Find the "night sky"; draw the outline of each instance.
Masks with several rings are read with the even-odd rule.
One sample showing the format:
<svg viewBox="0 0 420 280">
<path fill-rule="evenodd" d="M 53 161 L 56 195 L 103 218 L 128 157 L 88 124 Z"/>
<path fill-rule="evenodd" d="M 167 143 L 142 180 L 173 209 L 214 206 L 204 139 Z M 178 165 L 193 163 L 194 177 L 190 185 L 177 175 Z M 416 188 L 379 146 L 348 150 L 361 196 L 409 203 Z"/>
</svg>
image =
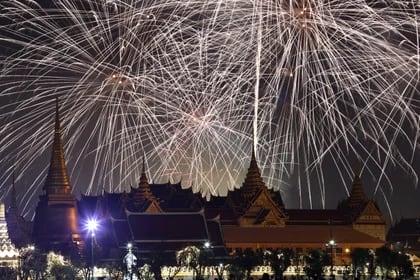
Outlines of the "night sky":
<svg viewBox="0 0 420 280">
<path fill-rule="evenodd" d="M 257 139 L 257 159 L 267 186 L 280 191 L 287 208 L 335 208 L 338 202 L 348 196 L 357 162 L 362 164 L 362 179 L 366 194 L 377 201 L 388 223 L 395 223 L 400 217 L 420 217 L 420 192 L 416 176 L 420 174 L 419 135 L 420 106 L 418 38 L 419 14 L 415 1 L 367 1 L 367 6 L 339 4 L 328 11 L 302 0 L 291 7 L 280 1 L 280 6 L 262 6 L 258 17 L 254 17 L 250 0 L 224 6 L 185 1 L 182 6 L 175 6 L 176 1 L 151 1 L 157 5 L 132 1 L 119 5 L 114 1 L 64 1 L 57 7 L 47 0 L 25 5 L 15 1 L 1 1 L 0 6 L 0 194 L 7 205 L 14 172 L 20 207 L 26 218 L 31 218 L 47 172 L 54 125 L 55 98 L 59 96 L 61 120 L 68 168 L 75 195 L 127 190 L 137 184 L 145 156 L 149 182 L 180 182 L 205 196 L 222 195 L 242 184 L 250 160 L 251 148 Z"/>
</svg>

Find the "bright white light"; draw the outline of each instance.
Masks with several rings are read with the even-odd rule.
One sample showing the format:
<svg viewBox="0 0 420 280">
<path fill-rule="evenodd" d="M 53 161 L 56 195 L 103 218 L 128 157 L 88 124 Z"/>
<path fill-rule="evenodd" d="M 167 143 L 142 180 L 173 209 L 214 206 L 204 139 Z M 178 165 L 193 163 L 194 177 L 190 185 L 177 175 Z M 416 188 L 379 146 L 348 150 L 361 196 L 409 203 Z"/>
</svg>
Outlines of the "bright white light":
<svg viewBox="0 0 420 280">
<path fill-rule="evenodd" d="M 204 244 L 205 249 L 206 248 L 209 248 L 210 246 L 210 242 L 206 241 Z"/>
<path fill-rule="evenodd" d="M 128 249 L 131 249 L 132 247 L 132 243 L 128 243 L 127 246 Z"/>
<path fill-rule="evenodd" d="M 92 218 L 88 220 L 86 225 L 89 232 L 91 232 L 93 235 L 94 233 L 98 227 L 98 221 L 96 219 Z"/>
</svg>

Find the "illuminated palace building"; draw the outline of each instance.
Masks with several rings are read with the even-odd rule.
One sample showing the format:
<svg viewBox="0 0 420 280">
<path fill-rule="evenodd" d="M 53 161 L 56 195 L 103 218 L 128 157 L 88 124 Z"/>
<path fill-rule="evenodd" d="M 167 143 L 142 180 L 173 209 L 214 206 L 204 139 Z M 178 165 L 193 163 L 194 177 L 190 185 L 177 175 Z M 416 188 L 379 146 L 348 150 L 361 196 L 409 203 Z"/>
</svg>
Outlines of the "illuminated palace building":
<svg viewBox="0 0 420 280">
<path fill-rule="evenodd" d="M 44 194 L 40 196 L 34 220 L 32 238 L 36 246 L 46 251 L 51 250 L 69 254 L 75 250 L 85 255 L 90 246 L 94 246 L 97 260 L 120 259 L 130 241 L 142 259 L 157 253 L 168 253 L 172 254 L 188 245 L 202 246 L 206 241 L 210 243 L 215 256 L 227 255 L 240 248 L 290 248 L 302 255 L 312 249 L 330 249 L 335 265 L 350 264 L 350 251 L 354 248 L 369 248 L 374 249 L 385 245 L 386 224 L 376 204 L 365 195 L 358 172 L 356 172 L 349 197 L 338 205 L 337 209 L 319 210 L 302 210 L 286 208 L 279 193 L 267 188 L 261 176 L 254 152 L 251 156 L 248 171 L 241 188 L 229 192 L 226 197 L 213 197 L 209 202 L 189 189 L 183 189 L 179 183 L 151 184 L 146 176 L 145 164 L 137 187 L 131 188 L 129 192 L 117 193 L 107 193 L 97 196 L 83 196 L 79 199 L 74 198 L 66 167 L 60 129 L 59 115 L 57 107 L 54 139 L 50 167 L 44 186 Z M 85 221 L 96 216 L 100 221 L 100 226 L 93 235 L 84 229 Z"/>
</svg>

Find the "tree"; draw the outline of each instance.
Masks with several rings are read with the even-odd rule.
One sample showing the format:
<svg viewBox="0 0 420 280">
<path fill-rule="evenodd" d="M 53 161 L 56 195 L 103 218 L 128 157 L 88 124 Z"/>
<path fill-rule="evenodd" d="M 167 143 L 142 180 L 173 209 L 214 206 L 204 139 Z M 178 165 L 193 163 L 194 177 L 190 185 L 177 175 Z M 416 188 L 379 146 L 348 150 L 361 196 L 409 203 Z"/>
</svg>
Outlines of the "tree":
<svg viewBox="0 0 420 280">
<path fill-rule="evenodd" d="M 413 265 L 411 260 L 409 256 L 401 252 L 396 252 L 386 247 L 381 247 L 376 250 L 376 263 L 381 267 L 383 274 L 387 277 L 389 272 L 395 272 L 398 279 L 403 279 L 407 278 L 412 275 L 413 271 Z"/>
<path fill-rule="evenodd" d="M 187 246 L 182 250 L 177 252 L 177 257 L 176 255 L 178 265 L 181 266 L 187 267 L 192 269 L 195 275 L 195 279 L 202 279 L 203 274 L 205 266 L 204 265 L 205 252 L 201 250 L 195 246 Z"/>
<path fill-rule="evenodd" d="M 390 249 L 384 246 L 377 249 L 375 255 L 376 253 L 376 264 L 381 268 L 382 272 L 386 279 L 388 277 L 388 273 L 394 269 L 396 261 L 396 254 Z"/>
<path fill-rule="evenodd" d="M 401 253 L 397 253 L 396 260 L 396 267 L 397 277 L 401 279 L 405 279 L 408 278 L 414 274 L 414 269 L 413 264 L 408 255 Z"/>
<path fill-rule="evenodd" d="M 248 248 L 244 250 L 240 249 L 236 251 L 231 263 L 230 272 L 236 279 L 241 279 L 242 275 L 246 275 L 246 278 L 250 278 L 251 271 L 257 266 L 264 263 L 263 262 L 262 258 L 255 252 L 252 249 Z"/>
<path fill-rule="evenodd" d="M 302 267 L 304 258 L 302 253 L 300 253 L 294 252 L 292 258 L 294 267 L 295 266 L 296 266 L 296 270 L 295 271 L 299 279 L 299 275 L 302 270 L 301 265 Z"/>
<path fill-rule="evenodd" d="M 21 263 L 19 274 L 20 274 L 20 278 L 25 280 L 29 279 L 36 280 L 44 279 L 47 274 L 47 256 L 38 249 L 34 248 L 26 248 L 21 250 L 20 259 L 20 265 Z"/>
<path fill-rule="evenodd" d="M 293 251 L 291 249 L 285 248 L 286 249 L 281 249 L 265 250 L 263 254 L 264 262 L 266 262 L 271 267 L 274 272 L 274 275 L 275 279 L 283 279 L 283 274 L 291 264 L 291 260 L 293 255 Z"/>
<path fill-rule="evenodd" d="M 354 275 L 356 279 L 358 279 L 360 275 L 360 273 L 364 268 L 366 264 L 367 263 L 371 262 L 371 256 L 369 252 L 369 249 L 365 248 L 356 248 L 354 249 L 353 249 L 350 256 L 351 256 L 353 268 L 353 275 Z"/>
<path fill-rule="evenodd" d="M 153 274 L 155 279 L 157 280 L 161 280 L 162 278 L 161 272 L 162 268 L 164 265 L 168 265 L 177 264 L 177 261 L 173 254 L 171 254 L 158 250 L 157 250 L 150 254 L 150 255 L 146 261 L 144 262 L 150 265 L 150 270 Z M 175 274 L 179 272 L 179 270 L 178 270 L 174 272 Z"/>
<path fill-rule="evenodd" d="M 108 273 L 108 275 L 110 279 L 119 280 L 123 278 L 123 273 L 124 267 L 122 261 L 111 261 L 105 263 L 104 266 L 106 269 Z"/>
<path fill-rule="evenodd" d="M 54 277 L 55 280 L 72 280 L 77 279 L 77 274 L 78 274 L 76 269 L 70 265 L 64 265 L 56 263 L 57 264 L 53 264 L 50 269 L 50 275 Z"/>
<path fill-rule="evenodd" d="M 322 279 L 323 267 L 328 264 L 328 258 L 327 254 L 323 251 L 319 250 L 312 250 L 304 257 L 305 263 L 305 265 L 304 270 L 308 277 L 314 279 Z"/>
<path fill-rule="evenodd" d="M 148 280 L 157 279 L 154 276 L 152 271 L 151 270 L 151 266 L 148 264 L 144 264 L 144 265 L 138 268 L 138 278 L 144 280 Z"/>
</svg>

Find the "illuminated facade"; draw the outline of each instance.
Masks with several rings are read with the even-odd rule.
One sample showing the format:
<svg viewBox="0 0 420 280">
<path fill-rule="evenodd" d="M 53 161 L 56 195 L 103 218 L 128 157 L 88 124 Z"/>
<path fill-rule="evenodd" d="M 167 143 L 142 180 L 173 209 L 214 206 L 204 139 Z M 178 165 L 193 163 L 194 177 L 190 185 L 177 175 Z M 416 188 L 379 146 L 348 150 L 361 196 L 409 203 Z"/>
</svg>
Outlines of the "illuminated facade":
<svg viewBox="0 0 420 280">
<path fill-rule="evenodd" d="M 0 203 L 0 266 L 17 267 L 18 264 L 19 252 L 12 242 L 9 236 L 5 213 L 5 205 L 2 203 Z"/>
<path fill-rule="evenodd" d="M 341 202 L 336 209 L 318 209 L 314 210 L 298 209 L 286 209 L 279 192 L 275 192 L 267 188 L 261 176 L 254 153 L 252 153 L 250 165 L 242 187 L 236 190 L 229 192 L 226 198 L 219 198 L 204 205 L 209 215 L 219 216 L 222 226 L 223 235 L 226 245 L 230 250 L 250 248 L 254 249 L 275 248 L 289 248 L 302 255 L 314 249 L 326 249 L 331 252 L 335 265 L 345 265 L 350 263 L 350 253 L 353 248 L 367 248 L 374 249 L 385 245 L 386 224 L 379 209 L 373 201 L 368 199 L 363 190 L 358 170 L 356 171 L 350 195 L 347 199 Z M 334 246 L 329 249 L 328 242 L 333 241 Z"/>
</svg>

